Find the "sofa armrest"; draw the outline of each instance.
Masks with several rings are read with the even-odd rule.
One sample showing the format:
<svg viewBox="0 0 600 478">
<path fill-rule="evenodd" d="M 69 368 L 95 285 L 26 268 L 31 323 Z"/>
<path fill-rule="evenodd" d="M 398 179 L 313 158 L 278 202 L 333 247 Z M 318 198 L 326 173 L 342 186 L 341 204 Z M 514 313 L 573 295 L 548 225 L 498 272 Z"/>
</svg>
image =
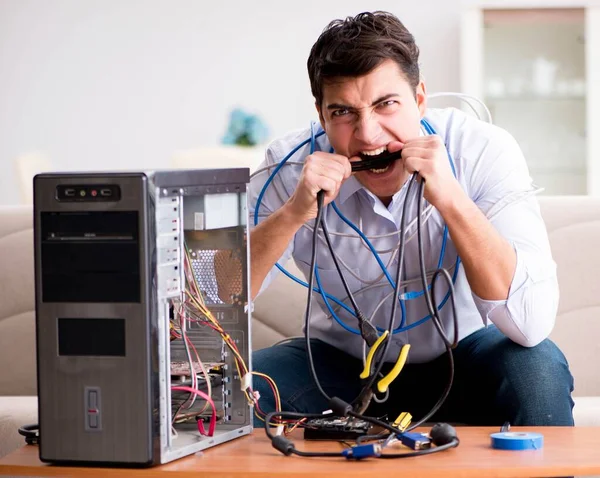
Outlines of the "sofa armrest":
<svg viewBox="0 0 600 478">
<path fill-rule="evenodd" d="M 0 363 L 3 367 L 0 371 L 0 395 L 36 395 L 35 340 L 34 302 L 34 283 L 32 209 L 30 205 L 25 207 L 4 207 L 0 209 L 0 262 L 2 266 L 0 270 Z"/>
</svg>

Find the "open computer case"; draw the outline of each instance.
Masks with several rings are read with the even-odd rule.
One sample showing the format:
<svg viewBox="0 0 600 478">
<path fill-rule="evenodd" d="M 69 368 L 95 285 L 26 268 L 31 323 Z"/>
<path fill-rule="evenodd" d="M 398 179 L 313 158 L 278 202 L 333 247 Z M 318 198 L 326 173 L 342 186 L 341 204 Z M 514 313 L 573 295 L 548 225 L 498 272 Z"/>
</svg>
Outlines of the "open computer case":
<svg viewBox="0 0 600 478">
<path fill-rule="evenodd" d="M 249 169 L 235 169 L 39 174 L 34 179 L 34 213 L 37 361 L 41 460 L 47 462 L 143 466 L 164 463 L 252 432 L 250 337 L 248 216 L 246 198 Z"/>
</svg>

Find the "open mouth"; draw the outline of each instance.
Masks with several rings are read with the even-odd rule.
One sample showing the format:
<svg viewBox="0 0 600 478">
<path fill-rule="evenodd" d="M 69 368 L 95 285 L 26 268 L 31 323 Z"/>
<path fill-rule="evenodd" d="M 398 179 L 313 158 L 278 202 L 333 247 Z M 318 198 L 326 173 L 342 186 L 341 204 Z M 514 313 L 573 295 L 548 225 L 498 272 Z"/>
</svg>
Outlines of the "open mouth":
<svg viewBox="0 0 600 478">
<path fill-rule="evenodd" d="M 378 150 L 371 152 L 359 152 L 359 154 L 361 161 L 352 163 L 351 167 L 353 172 L 358 171 L 370 170 L 372 173 L 380 174 L 386 171 L 394 160 L 400 159 L 401 155 L 401 150 L 393 153 L 388 152 L 385 147 Z"/>
</svg>

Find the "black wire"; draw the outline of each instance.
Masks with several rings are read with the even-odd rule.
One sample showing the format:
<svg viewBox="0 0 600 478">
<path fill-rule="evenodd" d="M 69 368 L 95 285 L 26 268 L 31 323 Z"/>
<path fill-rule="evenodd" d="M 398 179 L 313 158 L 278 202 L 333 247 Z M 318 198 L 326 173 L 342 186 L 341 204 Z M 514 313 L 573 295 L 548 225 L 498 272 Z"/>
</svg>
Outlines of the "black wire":
<svg viewBox="0 0 600 478">
<path fill-rule="evenodd" d="M 332 245 L 326 220 L 325 219 L 325 214 L 323 214 L 321 221 L 321 225 L 326 242 L 339 276 L 346 292 L 346 295 L 349 299 L 354 310 L 359 326 L 360 334 L 370 348 L 378 340 L 378 334 L 376 329 L 364 315 L 360 309 L 341 269 L 338 260 L 337 255 Z"/>
<path fill-rule="evenodd" d="M 269 423 L 271 423 L 274 417 L 279 417 L 283 419 L 288 418 L 303 419 L 301 418 L 314 419 L 322 419 L 325 417 L 329 418 L 329 416 L 325 416 L 322 414 L 309 414 L 294 412 L 269 412 L 265 418 L 265 431 L 267 435 L 272 442 L 276 437 L 270 430 Z M 304 457 L 340 457 L 345 456 L 340 452 L 305 452 L 298 450 L 293 446 L 289 451 L 294 454 Z"/>
<path fill-rule="evenodd" d="M 314 364 L 310 341 L 310 315 L 312 307 L 312 292 L 314 285 L 314 273 L 316 261 L 318 238 L 318 229 L 319 225 L 323 228 L 323 232 L 334 263 L 355 311 L 363 338 L 370 346 L 376 341 L 377 337 L 376 329 L 365 318 L 359 308 L 348 285 L 340 266 L 331 241 L 328 228 L 324 219 L 324 191 L 321 190 L 317 195 L 317 215 L 313 232 L 311 262 L 309 277 L 308 297 L 307 301 L 305 323 L 305 334 L 307 354 L 307 358 L 312 378 L 322 396 L 329 402 L 331 399 L 323 389 L 318 378 Z M 360 397 L 364 389 L 364 387 L 352 403 L 356 402 Z"/>
<path fill-rule="evenodd" d="M 299 420 L 304 419 L 317 419 L 334 418 L 334 415 L 325 415 L 321 413 L 306 413 L 286 411 L 274 411 L 266 414 L 265 419 L 265 432 L 268 438 L 272 439 L 275 438 L 268 425 L 270 423 L 272 423 L 272 417 L 290 418 Z"/>
<path fill-rule="evenodd" d="M 361 161 L 351 162 L 351 166 L 352 172 L 361 171 L 376 168 L 383 168 L 388 166 L 394 161 L 401 158 L 402 150 L 392 153 L 386 152 L 382 153 L 375 158 L 366 158 L 361 154 Z"/>
<path fill-rule="evenodd" d="M 421 425 L 431 418 L 441 407 L 449 395 L 453 383 L 454 375 L 454 360 L 452 350 L 458 342 L 458 326 L 456 309 L 454 297 L 454 290 L 451 278 L 445 269 L 441 268 L 436 270 L 432 279 L 431 293 L 428 291 L 423 246 L 421 216 L 423 203 L 425 180 L 426 179 L 422 178 L 419 185 L 419 189 L 417 211 L 417 228 L 418 250 L 422 284 L 428 310 L 435 325 L 437 330 L 441 336 L 447 351 L 448 356 L 449 374 L 449 379 L 439 399 L 429 412 L 417 422 L 414 423 L 406 430 L 409 431 Z M 443 328 L 443 325 L 439 316 L 437 303 L 435 303 L 435 284 L 438 274 L 442 274 L 448 282 L 454 322 L 454 339 L 451 343 L 447 337 Z"/>
<path fill-rule="evenodd" d="M 377 379 L 385 362 L 385 358 L 391 342 L 391 336 L 393 332 L 393 326 L 397 308 L 400 288 L 400 278 L 404 260 L 405 245 L 404 241 L 405 233 L 408 199 L 412 184 L 416 179 L 417 173 L 413 173 L 409 181 L 402 210 L 400 231 L 399 254 L 395 280 L 395 286 L 391 313 L 388 325 L 388 336 L 383 347 L 383 352 L 378 356 L 382 358 L 378 362 L 375 370 L 363 390 L 367 390 L 372 388 L 376 379 Z M 377 353 L 373 360 L 378 358 Z"/>
<path fill-rule="evenodd" d="M 412 423 L 411 426 L 406 429 L 406 431 L 411 431 L 416 428 L 420 426 L 431 418 L 441 407 L 447 398 L 451 389 L 453 383 L 454 373 L 454 360 L 452 350 L 447 346 L 448 359 L 449 371 L 449 378 L 445 388 L 442 394 L 436 403 L 426 415 L 422 417 L 419 421 Z"/>
<path fill-rule="evenodd" d="M 378 456 L 374 456 L 371 458 L 383 458 L 385 459 L 414 457 L 436 453 L 458 446 L 460 441 L 456 438 L 449 443 L 431 448 L 411 452 L 388 454 L 382 454 Z M 271 412 L 266 415 L 265 420 L 266 424 L 265 431 L 267 435 L 272 442 L 279 437 L 273 435 L 268 425 L 274 417 L 300 419 L 306 418 L 309 419 L 321 419 L 325 416 L 321 414 L 309 414 L 294 412 Z M 306 452 L 298 450 L 290 440 L 283 438 L 290 446 L 287 450 L 290 454 L 294 454 L 303 457 L 340 457 L 345 456 L 343 452 Z M 366 420 L 392 430 L 396 433 L 401 432 L 386 423 L 370 417 L 366 417 L 350 412 L 348 415 Z M 329 415 L 325 417 L 331 418 Z"/>
<path fill-rule="evenodd" d="M 429 313 L 442 339 L 447 346 L 454 348 L 458 341 L 450 342 L 446 335 L 438 313 L 437 303 L 434 308 L 432 296 L 428 289 L 425 264 L 421 225 L 421 218 L 423 203 L 425 181 L 423 178 L 419 185 L 419 195 L 417 217 L 417 227 L 418 243 L 419 261 L 421 272 L 421 280 L 423 287 L 424 295 Z M 455 340 L 457 337 L 457 317 L 454 298 L 454 291 L 451 279 L 449 285 L 455 329 Z M 441 268 L 436 270 L 436 274 L 444 269 Z M 431 281 L 435 284 L 435 279 Z"/>
<path fill-rule="evenodd" d="M 18 428 L 18 433 L 25 437 L 26 444 L 31 445 L 36 445 L 40 444 L 41 439 L 39 433 L 39 424 L 27 424 L 29 425 L 24 425 Z"/>
<path fill-rule="evenodd" d="M 329 402 L 331 399 L 321 386 L 316 372 L 312 355 L 310 340 L 310 320 L 312 305 L 312 293 L 314 285 L 314 276 L 318 243 L 318 231 L 322 218 L 323 213 L 324 191 L 322 190 L 317 193 L 317 216 L 315 220 L 315 226 L 313 232 L 311 261 L 308 284 L 308 294 L 305 319 L 305 339 L 307 356 L 309 368 L 312 378 L 319 392 Z"/>
<path fill-rule="evenodd" d="M 423 248 L 422 227 L 421 220 L 425 180 L 421 178 L 418 191 L 417 220 L 417 233 L 419 257 L 422 284 L 429 312 L 435 325 L 443 340 L 448 354 L 449 379 L 440 397 L 428 413 L 417 422 L 413 422 L 406 431 L 410 431 L 420 426 L 432 417 L 441 407 L 447 398 L 451 389 L 454 377 L 454 361 L 452 350 L 458 344 L 458 317 L 456 311 L 454 290 L 451 277 L 445 269 L 441 268 L 436 270 L 432 278 L 431 295 L 428 290 Z M 445 333 L 438 313 L 437 302 L 433 308 L 435 300 L 435 283 L 439 275 L 443 276 L 448 284 L 453 315 L 454 331 L 454 340 L 450 342 Z M 405 220 L 410 188 L 418 173 L 413 173 L 407 191 L 401 219 L 401 235 L 399 247 L 399 258 L 396 279 L 396 287 L 391 318 L 393 319 L 398 300 L 396 293 L 399 289 L 401 265 L 404 259 L 404 246 Z M 385 353 L 389 344 L 389 339 L 385 345 L 384 352 L 377 368 L 377 372 L 381 371 L 385 358 Z M 377 373 L 372 376 L 368 386 L 372 387 L 377 376 Z M 393 325 L 391 320 L 387 330 L 390 334 Z M 394 433 L 400 433 L 399 429 Z M 366 420 L 367 417 L 360 417 Z"/>
<path fill-rule="evenodd" d="M 425 180 L 421 178 L 418 193 L 417 227 L 421 276 L 427 306 L 436 327 L 441 336 L 448 352 L 450 375 L 449 380 L 442 395 L 432 409 L 420 420 L 407 429 L 407 432 L 421 425 L 437 412 L 448 396 L 453 382 L 454 374 L 454 363 L 452 351 L 458 341 L 458 326 L 452 281 L 448 273 L 442 268 L 435 271 L 432 280 L 431 292 L 435 293 L 435 282 L 439 274 L 443 275 L 449 286 L 454 322 L 454 341 L 450 342 L 445 333 L 437 311 L 437 303 L 434 310 L 435 295 L 431 297 L 428 289 L 424 257 L 421 225 L 422 206 Z M 310 342 L 310 320 L 317 250 L 319 225 L 324 225 L 323 214 L 324 191 L 318 191 L 317 196 L 317 215 L 313 232 L 311 263 L 309 275 L 308 295 L 305 319 L 305 334 L 308 364 L 314 382 L 322 396 L 329 402 L 331 399 L 323 389 L 319 381 L 314 365 Z M 395 315 L 397 309 L 400 286 L 400 279 L 404 258 L 404 245 L 407 205 L 412 184 L 416 179 L 418 173 L 413 173 L 408 186 L 402 212 L 400 232 L 399 255 L 394 296 L 388 329 L 388 334 L 392 334 Z M 274 416 L 294 418 L 323 418 L 323 414 L 308 414 L 292 412 L 274 412 L 267 414 L 265 432 L 272 441 L 274 437 L 270 432 L 268 424 Z M 458 445 L 458 439 L 446 445 L 409 453 L 381 455 L 385 458 L 399 458 L 429 454 L 444 450 Z M 348 415 L 382 427 L 394 434 L 399 434 L 403 431 L 383 421 L 350 411 Z M 376 369 L 363 391 L 371 388 L 381 371 L 391 341 L 388 336 Z M 304 457 L 344 456 L 340 453 L 330 453 L 302 452 L 292 447 L 291 453 Z M 327 229 L 325 224 L 324 233 L 339 273 L 344 278 L 332 248 Z M 349 287 L 344 284 L 348 292 Z"/>
<path fill-rule="evenodd" d="M 337 256 L 333 248 L 330 237 L 327 225 L 324 216 L 321 221 L 321 226 L 329 249 L 336 268 L 343 284 L 344 288 L 359 321 L 365 320 L 364 317 L 357 304 L 342 271 L 338 262 Z"/>
<path fill-rule="evenodd" d="M 451 291 L 450 296 L 451 304 L 453 312 L 454 337 L 450 347 L 455 348 L 458 343 L 458 317 L 456 313 L 456 307 L 455 302 L 454 289 L 451 276 L 445 268 L 441 268 L 436 270 L 432 278 L 431 294 L 433 298 L 433 301 L 435 301 L 435 286 L 438 276 L 442 275 L 446 281 L 449 289 Z M 437 305 L 436 308 L 437 311 Z"/>
</svg>

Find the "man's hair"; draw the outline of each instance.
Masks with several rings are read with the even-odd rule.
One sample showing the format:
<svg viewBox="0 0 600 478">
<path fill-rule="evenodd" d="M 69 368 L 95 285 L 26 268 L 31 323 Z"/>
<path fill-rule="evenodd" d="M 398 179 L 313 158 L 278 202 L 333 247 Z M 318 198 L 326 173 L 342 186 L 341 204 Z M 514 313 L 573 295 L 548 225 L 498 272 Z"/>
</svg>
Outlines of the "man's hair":
<svg viewBox="0 0 600 478">
<path fill-rule="evenodd" d="M 366 75 L 386 60 L 390 59 L 396 62 L 415 93 L 420 77 L 418 61 L 419 51 L 413 36 L 400 21 L 397 17 L 390 13 L 381 11 L 359 13 L 355 17 L 333 20 L 324 30 L 312 48 L 307 63 L 312 93 L 318 105 L 322 104 L 324 83 L 335 78 L 344 77 L 357 77 Z"/>
</svg>

